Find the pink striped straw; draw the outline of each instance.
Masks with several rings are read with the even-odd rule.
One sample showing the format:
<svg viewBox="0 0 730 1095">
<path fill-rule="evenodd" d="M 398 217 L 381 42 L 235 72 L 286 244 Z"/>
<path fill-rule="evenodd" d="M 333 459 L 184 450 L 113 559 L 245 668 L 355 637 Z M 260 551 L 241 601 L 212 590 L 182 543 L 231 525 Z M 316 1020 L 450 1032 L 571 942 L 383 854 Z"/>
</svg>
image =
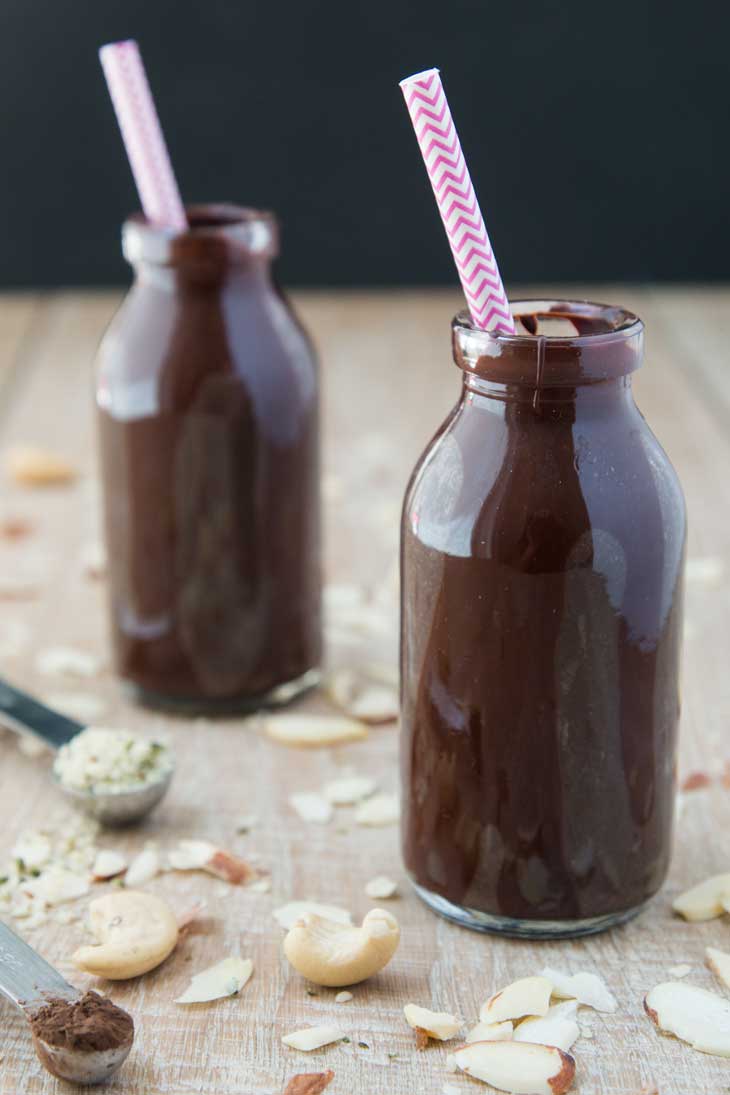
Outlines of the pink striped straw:
<svg viewBox="0 0 730 1095">
<path fill-rule="evenodd" d="M 515 328 L 508 301 L 439 75 L 439 70 L 431 69 L 404 79 L 400 84 L 426 167 L 474 324 L 480 329 L 515 334 Z"/>
<path fill-rule="evenodd" d="M 137 43 L 133 40 L 105 44 L 98 52 L 118 121 L 144 213 L 151 223 L 174 230 L 185 230 L 188 226 L 184 209 Z"/>
</svg>

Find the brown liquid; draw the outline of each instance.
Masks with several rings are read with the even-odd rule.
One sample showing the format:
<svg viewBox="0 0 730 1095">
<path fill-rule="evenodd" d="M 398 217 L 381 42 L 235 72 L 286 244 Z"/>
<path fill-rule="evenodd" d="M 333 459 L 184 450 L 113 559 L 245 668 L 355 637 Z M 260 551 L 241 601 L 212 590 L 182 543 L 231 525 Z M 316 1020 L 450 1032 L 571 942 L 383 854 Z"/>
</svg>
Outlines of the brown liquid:
<svg viewBox="0 0 730 1095">
<path fill-rule="evenodd" d="M 317 386 L 316 365 L 308 341 L 268 274 L 268 255 L 249 253 L 235 237 L 217 234 L 226 218 L 198 215 L 194 230 L 176 241 L 165 265 L 145 264 L 100 353 L 99 416 L 115 654 L 119 672 L 149 701 L 171 700 L 199 708 L 254 706 L 279 686 L 297 680 L 317 666 L 321 657 Z"/>
<path fill-rule="evenodd" d="M 685 534 L 682 494 L 670 464 L 634 404 L 619 347 L 609 346 L 589 359 L 589 369 L 608 378 L 594 385 L 549 388 L 469 379 L 463 398 L 417 467 L 406 497 L 403 531 L 403 729 L 404 857 L 418 885 L 459 907 L 516 920 L 581 920 L 635 909 L 660 887 L 668 866 L 673 805 L 681 614 L 681 575 Z M 572 350 L 564 362 L 544 343 L 536 356 L 553 378 L 575 364 Z M 506 363 L 480 362 L 474 372 L 509 369 Z M 591 332 L 584 315 L 581 334 Z"/>
</svg>

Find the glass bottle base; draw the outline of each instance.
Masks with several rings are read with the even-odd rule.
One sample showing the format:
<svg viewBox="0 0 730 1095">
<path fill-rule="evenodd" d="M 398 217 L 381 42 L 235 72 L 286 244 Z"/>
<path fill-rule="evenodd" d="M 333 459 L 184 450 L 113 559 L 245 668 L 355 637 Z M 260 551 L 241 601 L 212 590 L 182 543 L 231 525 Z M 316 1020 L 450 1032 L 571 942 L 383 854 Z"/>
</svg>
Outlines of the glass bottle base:
<svg viewBox="0 0 730 1095">
<path fill-rule="evenodd" d="M 486 913 L 481 911 L 455 905 L 444 898 L 412 882 L 413 887 L 420 898 L 432 909 L 443 917 L 471 930 L 517 938 L 549 940 L 575 938 L 596 934 L 623 924 L 637 916 L 645 908 L 644 904 L 631 909 L 596 917 L 570 920 L 540 920 L 518 919 Z"/>
<path fill-rule="evenodd" d="M 298 678 L 278 685 L 269 691 L 258 695 L 220 698 L 172 696 L 157 693 L 129 681 L 123 681 L 125 690 L 136 703 L 153 709 L 190 716 L 221 716 L 239 714 L 250 714 L 263 709 L 280 707 L 289 704 L 320 683 L 322 675 L 320 667 L 316 667 L 308 670 Z"/>
</svg>

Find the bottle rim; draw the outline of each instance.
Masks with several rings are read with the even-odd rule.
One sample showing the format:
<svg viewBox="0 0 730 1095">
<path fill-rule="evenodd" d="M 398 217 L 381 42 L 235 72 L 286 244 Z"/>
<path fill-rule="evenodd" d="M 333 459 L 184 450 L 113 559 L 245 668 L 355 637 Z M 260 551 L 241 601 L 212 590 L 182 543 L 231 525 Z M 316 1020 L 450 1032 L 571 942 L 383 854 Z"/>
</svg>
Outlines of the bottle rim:
<svg viewBox="0 0 730 1095">
<path fill-rule="evenodd" d="M 455 363 L 465 372 L 496 382 L 537 387 L 555 386 L 560 387 L 598 383 L 624 376 L 638 369 L 642 363 L 644 324 L 636 314 L 623 307 L 581 299 L 539 298 L 521 298 L 510 301 L 511 311 L 517 322 L 517 332 L 513 334 L 482 330 L 475 327 L 468 312 L 460 311 L 452 320 L 452 339 Z M 527 316 L 600 321 L 595 331 L 571 334 L 529 333 L 520 318 Z"/>
<path fill-rule="evenodd" d="M 227 254 L 230 260 L 234 255 L 271 257 L 276 253 L 278 245 L 278 224 L 274 213 L 231 203 L 203 203 L 185 206 L 189 228 L 181 230 L 152 224 L 142 212 L 136 212 L 127 217 L 122 227 L 122 248 L 124 256 L 131 265 L 141 262 L 169 265 L 184 261 L 205 260 Z"/>
</svg>

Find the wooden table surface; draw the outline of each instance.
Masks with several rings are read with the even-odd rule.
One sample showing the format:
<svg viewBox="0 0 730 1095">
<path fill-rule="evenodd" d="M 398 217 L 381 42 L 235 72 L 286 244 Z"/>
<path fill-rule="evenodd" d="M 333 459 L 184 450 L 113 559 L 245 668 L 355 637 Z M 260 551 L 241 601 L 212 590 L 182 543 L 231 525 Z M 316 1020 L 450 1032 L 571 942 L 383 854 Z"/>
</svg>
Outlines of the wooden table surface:
<svg viewBox="0 0 730 1095">
<path fill-rule="evenodd" d="M 108 1092 L 276 1095 L 294 1073 L 333 1068 L 332 1095 L 440 1095 L 446 1082 L 465 1093 L 489 1089 L 445 1072 L 446 1045 L 418 1053 L 401 1011 L 407 1001 L 455 1012 L 471 1023 L 492 991 L 547 964 L 568 970 L 593 969 L 603 975 L 621 1004 L 615 1015 L 580 1012 L 590 1032 L 576 1043 L 576 1091 L 588 1095 L 636 1095 L 654 1082 L 662 1095 L 716 1095 L 730 1089 L 730 1063 L 658 1035 L 642 1012 L 642 995 L 680 963 L 692 967 L 686 981 L 723 992 L 702 963 L 707 943 L 730 950 L 730 927 L 725 919 L 691 926 L 671 916 L 672 896 L 696 880 L 729 868 L 730 792 L 720 784 L 684 795 L 670 879 L 643 916 L 622 929 L 581 942 L 528 944 L 471 933 L 436 918 L 410 893 L 400 865 L 397 828 L 358 828 L 345 807 L 329 825 L 306 824 L 293 813 L 287 797 L 295 790 L 316 789 L 347 766 L 375 776 L 386 791 L 397 788 L 397 731 L 375 728 L 364 743 L 312 752 L 295 752 L 264 739 L 254 721 L 186 722 L 135 709 L 126 702 L 108 665 L 103 583 L 84 574 L 81 553 L 97 536 L 98 502 L 91 395 L 91 362 L 98 338 L 117 301 L 115 294 L 63 294 L 7 295 L 0 299 L 0 452 L 15 444 L 42 444 L 67 456 L 82 472 L 72 487 L 29 490 L 1 477 L 0 516 L 28 518 L 35 530 L 23 541 L 0 543 L 0 580 L 22 578 L 38 588 L 25 600 L 0 599 L 0 673 L 41 696 L 83 693 L 103 700 L 105 724 L 168 734 L 180 765 L 168 800 L 141 830 L 100 836 L 100 846 L 133 852 L 149 839 L 208 838 L 271 870 L 272 893 L 254 893 L 198 873 L 167 874 L 148 884 L 182 909 L 197 900 L 207 901 L 207 916 L 163 966 L 139 981 L 98 984 L 136 1016 L 135 1049 Z M 296 304 L 318 343 L 324 365 L 324 480 L 327 582 L 368 590 L 378 608 L 354 623 L 337 619 L 343 593 L 333 595 L 329 617 L 330 664 L 358 667 L 364 660 L 395 666 L 397 640 L 396 567 L 399 507 L 407 475 L 422 447 L 457 398 L 459 377 L 450 360 L 449 319 L 461 303 L 457 293 L 297 293 Z M 730 388 L 727 383 L 730 289 L 631 289 L 601 286 L 586 295 L 632 306 L 647 322 L 648 363 L 635 381 L 640 404 L 678 470 L 687 496 L 691 525 L 680 776 L 695 769 L 719 774 L 730 755 L 730 642 L 728 638 L 730 518 Z M 304 982 L 287 967 L 272 909 L 290 899 L 311 898 L 344 906 L 359 918 L 371 906 L 363 885 L 379 872 L 400 880 L 400 896 L 387 904 L 402 923 L 402 944 L 392 964 L 377 978 L 355 988 L 352 1002 L 336 1003 L 332 989 L 308 995 Z M 48 779 L 48 761 L 22 755 L 13 734 L 0 736 L 0 859 L 6 858 L 20 830 L 51 823 L 63 826 L 67 809 Z M 37 1065 L 23 1018 L 4 1004 L 0 1093 L 33 1095 L 63 1088 Z M 255 975 L 238 997 L 187 1009 L 173 1003 L 191 974 L 234 952 L 253 958 Z M 95 679 L 75 683 L 40 675 L 36 655 L 58 644 L 100 654 L 107 664 Z M 81 921 L 61 925 L 52 917 L 26 937 L 78 984 L 92 983 L 72 968 L 69 955 L 86 937 Z M 308 1055 L 281 1046 L 281 1035 L 322 1021 L 340 1023 L 352 1040 Z M 260 819 L 249 835 L 236 834 L 237 820 L 251 813 Z M 324 698 L 316 695 L 304 707 L 327 709 Z"/>
</svg>

